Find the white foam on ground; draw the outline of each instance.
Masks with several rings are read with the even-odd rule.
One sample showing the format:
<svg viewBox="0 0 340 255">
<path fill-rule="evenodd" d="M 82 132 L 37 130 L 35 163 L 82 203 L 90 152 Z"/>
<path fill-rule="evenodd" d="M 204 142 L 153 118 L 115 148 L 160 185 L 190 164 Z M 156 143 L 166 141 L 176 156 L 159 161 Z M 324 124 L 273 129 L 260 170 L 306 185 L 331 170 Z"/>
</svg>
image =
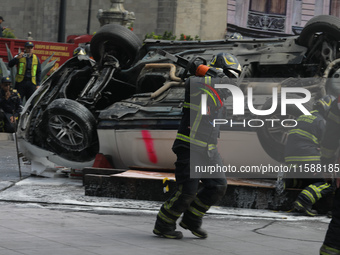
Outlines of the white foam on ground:
<svg viewBox="0 0 340 255">
<path fill-rule="evenodd" d="M 60 178 L 44 178 L 30 177 L 16 183 L 16 184 L 0 193 L 0 202 L 20 202 L 22 206 L 44 206 L 53 209 L 68 208 L 73 210 L 86 211 L 104 211 L 110 213 L 139 213 L 152 214 L 156 215 L 162 203 L 157 201 L 149 201 L 90 196 L 85 196 L 84 188 L 80 179 Z M 241 217 L 247 219 L 263 219 L 289 221 L 316 221 L 329 223 L 330 219 L 325 216 L 309 217 L 297 213 L 256 209 L 230 208 L 232 207 L 212 206 L 208 213 L 208 217 L 222 217 L 226 218 Z"/>
</svg>

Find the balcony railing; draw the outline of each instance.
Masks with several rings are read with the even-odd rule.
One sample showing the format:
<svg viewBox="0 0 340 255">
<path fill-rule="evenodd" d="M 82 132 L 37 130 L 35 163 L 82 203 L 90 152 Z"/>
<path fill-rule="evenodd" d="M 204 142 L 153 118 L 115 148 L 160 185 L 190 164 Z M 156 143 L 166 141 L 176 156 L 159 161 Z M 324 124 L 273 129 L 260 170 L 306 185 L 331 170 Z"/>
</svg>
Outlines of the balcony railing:
<svg viewBox="0 0 340 255">
<path fill-rule="evenodd" d="M 286 17 L 283 15 L 279 15 L 267 14 L 249 11 L 248 14 L 248 20 L 247 27 L 249 28 L 261 30 L 274 31 L 281 32 L 285 32 L 285 23 Z"/>
</svg>

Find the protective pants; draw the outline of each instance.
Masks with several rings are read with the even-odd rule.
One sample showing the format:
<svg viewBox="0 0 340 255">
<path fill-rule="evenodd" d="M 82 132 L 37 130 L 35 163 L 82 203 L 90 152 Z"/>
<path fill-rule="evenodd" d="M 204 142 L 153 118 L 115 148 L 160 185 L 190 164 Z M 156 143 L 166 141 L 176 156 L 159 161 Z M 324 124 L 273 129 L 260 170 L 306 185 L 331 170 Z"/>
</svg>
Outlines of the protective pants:
<svg viewBox="0 0 340 255">
<path fill-rule="evenodd" d="M 4 113 L 3 110 L 0 110 L 0 132 L 14 133 L 15 131 L 15 125 L 10 122 L 10 116 L 12 115 Z"/>
<path fill-rule="evenodd" d="M 163 232 L 176 230 L 176 222 L 183 212 L 184 213 L 182 221 L 187 225 L 193 228 L 199 228 L 202 224 L 202 218 L 212 205 L 216 204 L 225 194 L 227 187 L 227 183 L 226 178 L 215 178 L 209 179 L 205 178 L 201 179 L 203 186 L 198 192 L 200 179 L 190 179 L 190 154 L 189 150 L 180 150 L 176 152 L 177 156 L 176 167 L 176 174 L 177 190 L 162 206 L 157 216 L 155 227 L 158 230 Z M 221 160 L 218 153 L 216 160 Z"/>
<path fill-rule="evenodd" d="M 25 97 L 26 103 L 27 101 L 35 91 L 36 89 L 36 85 L 31 82 L 33 81 L 29 80 L 23 80 L 22 82 L 18 82 L 15 84 L 15 88 L 16 88 L 22 100 L 23 101 Z"/>
<path fill-rule="evenodd" d="M 327 231 L 324 242 L 321 248 L 320 249 L 320 255 L 340 255 L 340 190 L 338 187 L 335 194 L 333 203 L 332 218 Z"/>
<path fill-rule="evenodd" d="M 319 182 L 311 184 L 308 186 L 298 195 L 297 200 L 298 201 L 303 204 L 303 205 L 311 208 L 316 202 L 324 196 L 329 194 L 333 192 L 334 190 L 333 186 L 325 181 L 321 181 L 315 180 Z"/>
</svg>

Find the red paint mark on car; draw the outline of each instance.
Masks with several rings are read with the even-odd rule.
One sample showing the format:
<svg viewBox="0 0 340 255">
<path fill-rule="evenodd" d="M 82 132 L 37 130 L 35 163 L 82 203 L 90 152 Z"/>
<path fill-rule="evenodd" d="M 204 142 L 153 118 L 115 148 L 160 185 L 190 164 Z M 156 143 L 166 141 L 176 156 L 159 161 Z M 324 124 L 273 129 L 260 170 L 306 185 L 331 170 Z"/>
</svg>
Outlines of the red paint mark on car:
<svg viewBox="0 0 340 255">
<path fill-rule="evenodd" d="M 142 135 L 143 139 L 147 152 L 149 160 L 153 163 L 157 163 L 157 157 L 156 153 L 154 149 L 153 138 L 151 136 L 150 132 L 147 130 L 142 130 Z"/>
</svg>

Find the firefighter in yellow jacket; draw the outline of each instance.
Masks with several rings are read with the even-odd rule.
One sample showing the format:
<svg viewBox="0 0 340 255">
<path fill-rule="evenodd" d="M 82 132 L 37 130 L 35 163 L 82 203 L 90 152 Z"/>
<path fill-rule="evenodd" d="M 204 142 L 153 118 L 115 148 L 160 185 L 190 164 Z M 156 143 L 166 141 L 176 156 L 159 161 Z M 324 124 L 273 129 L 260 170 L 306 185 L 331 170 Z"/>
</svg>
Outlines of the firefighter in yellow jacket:
<svg viewBox="0 0 340 255">
<path fill-rule="evenodd" d="M 17 65 L 17 73 L 15 79 L 15 86 L 23 101 L 24 97 L 27 101 L 31 96 L 40 84 L 41 80 L 41 65 L 39 60 L 37 56 L 33 52 L 34 44 L 31 42 L 26 42 L 25 45 L 24 51 L 15 56 L 12 60 L 9 61 L 8 66 L 11 67 Z"/>
</svg>

